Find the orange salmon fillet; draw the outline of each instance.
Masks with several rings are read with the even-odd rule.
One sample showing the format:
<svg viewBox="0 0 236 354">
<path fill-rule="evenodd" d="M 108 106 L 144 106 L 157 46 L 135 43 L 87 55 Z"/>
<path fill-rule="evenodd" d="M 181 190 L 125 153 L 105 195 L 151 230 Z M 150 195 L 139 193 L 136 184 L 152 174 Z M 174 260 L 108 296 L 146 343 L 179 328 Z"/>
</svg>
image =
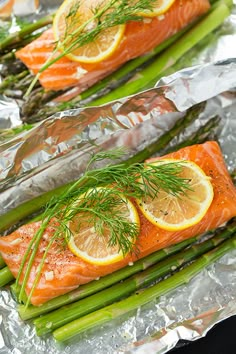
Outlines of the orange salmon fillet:
<svg viewBox="0 0 236 354">
<path fill-rule="evenodd" d="M 236 189 L 233 184 L 229 175 L 219 147 L 216 142 L 205 142 L 207 143 L 184 148 L 178 151 L 162 157 L 174 158 L 193 161 L 199 165 L 211 179 L 214 190 L 214 199 L 204 218 L 197 224 L 184 230 L 176 232 L 172 231 L 165 231 L 150 223 L 139 210 L 141 224 L 141 231 L 138 239 L 140 252 L 138 257 L 141 258 L 159 249 L 175 244 L 193 236 L 200 234 L 208 230 L 213 229 L 221 225 L 236 215 Z M 39 305 L 55 297 L 68 292 L 82 284 L 110 273 L 123 267 L 137 259 L 135 255 L 128 255 L 119 262 L 109 265 L 92 265 L 73 255 L 67 247 L 62 250 L 62 245 L 55 242 L 47 255 L 43 270 L 38 284 L 33 294 L 31 301 L 33 305 Z M 32 237 L 39 227 L 41 222 L 35 222 L 21 227 L 10 235 L 2 237 L 0 237 L 0 253 L 14 276 L 17 276 L 23 256 Z M 37 268 L 42 257 L 43 252 L 53 234 L 54 230 L 52 227 L 48 227 L 43 237 L 27 284 L 26 291 L 29 295 L 36 274 Z"/>
<path fill-rule="evenodd" d="M 126 25 L 124 36 L 120 44 L 113 54 L 107 59 L 99 63 L 93 64 L 84 64 L 72 61 L 65 57 L 59 60 L 49 68 L 42 73 L 40 77 L 40 83 L 45 89 L 52 90 L 59 90 L 64 89 L 78 85 L 79 87 L 77 93 L 81 92 L 95 83 L 110 73 L 129 60 L 142 55 L 150 51 L 165 40 L 179 31 L 194 20 L 208 11 L 210 5 L 208 0 L 176 0 L 169 10 L 162 16 L 138 22 L 131 22 Z M 22 49 L 16 52 L 16 56 L 31 70 L 33 74 L 37 74 L 39 70 L 51 55 L 54 49 L 55 42 L 52 30 L 50 29 L 43 33 L 40 37 Z"/>
</svg>

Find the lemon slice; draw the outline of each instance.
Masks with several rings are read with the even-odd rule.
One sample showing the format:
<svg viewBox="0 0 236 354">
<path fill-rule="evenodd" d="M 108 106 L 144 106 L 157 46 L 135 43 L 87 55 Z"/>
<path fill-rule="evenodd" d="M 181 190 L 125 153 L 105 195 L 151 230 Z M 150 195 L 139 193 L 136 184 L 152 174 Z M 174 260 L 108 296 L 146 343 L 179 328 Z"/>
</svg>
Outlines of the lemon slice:
<svg viewBox="0 0 236 354">
<path fill-rule="evenodd" d="M 138 15 L 145 17 L 154 17 L 162 15 L 169 10 L 169 9 L 173 4 L 176 1 L 174 0 L 157 0 L 157 1 L 152 3 L 152 10 L 148 10 L 138 13 Z"/>
<path fill-rule="evenodd" d="M 104 222 L 102 233 L 97 231 L 94 223 L 91 223 L 91 213 L 79 213 L 67 224 L 70 231 L 70 236 L 68 241 L 68 245 L 72 253 L 90 263 L 98 265 L 107 265 L 118 261 L 124 258 L 123 254 L 119 249 L 118 245 L 110 246 L 109 242 L 111 234 L 111 230 Z M 126 198 L 123 194 L 116 194 L 115 197 L 117 200 L 116 212 L 118 211 L 120 217 L 124 218 L 130 223 L 134 223 L 139 231 L 139 222 L 140 224 L 138 213 L 136 208 L 131 201 Z M 91 193 L 97 192 L 100 193 L 100 203 L 104 202 L 108 188 L 100 187 L 95 189 L 91 189 L 83 195 L 76 201 L 76 205 L 79 205 Z"/>
<path fill-rule="evenodd" d="M 210 179 L 198 165 L 190 161 L 184 161 L 173 159 L 165 159 L 151 163 L 156 165 L 173 162 L 178 162 L 182 167 L 179 176 L 188 180 L 190 189 L 185 191 L 185 193 L 177 196 L 168 193 L 162 190 L 158 194 L 155 199 L 148 197 L 137 202 L 142 212 L 149 221 L 160 228 L 171 231 L 176 231 L 185 229 L 198 223 L 203 218 L 211 204 L 214 196 L 213 188 Z"/>
<path fill-rule="evenodd" d="M 110 0 L 92 0 L 88 1 L 84 0 L 80 1 L 76 0 L 65 0 L 56 13 L 53 23 L 53 29 L 55 40 L 61 42 L 61 50 L 67 50 L 74 41 L 75 41 L 82 31 L 88 34 L 97 27 L 98 21 L 94 16 L 97 9 L 104 8 L 109 1 Z M 122 40 L 125 28 L 124 24 L 105 29 L 98 34 L 93 41 L 80 47 L 78 43 L 66 56 L 72 60 L 84 63 L 97 63 L 107 58 L 112 55 Z"/>
</svg>

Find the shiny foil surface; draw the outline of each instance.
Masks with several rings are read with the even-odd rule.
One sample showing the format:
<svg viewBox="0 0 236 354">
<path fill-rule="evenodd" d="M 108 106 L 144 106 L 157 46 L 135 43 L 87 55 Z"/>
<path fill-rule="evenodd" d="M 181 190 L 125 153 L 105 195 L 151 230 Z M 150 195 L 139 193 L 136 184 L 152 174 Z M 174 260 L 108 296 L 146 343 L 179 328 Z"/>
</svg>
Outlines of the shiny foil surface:
<svg viewBox="0 0 236 354">
<path fill-rule="evenodd" d="M 62 112 L 52 116 L 32 130 L 0 146 L 0 215 L 3 215 L 29 199 L 79 177 L 83 172 L 91 152 L 122 146 L 126 147 L 125 159 L 132 156 L 167 131 L 183 116 L 183 112 L 194 104 L 207 100 L 206 110 L 195 123 L 180 136 L 180 140 L 190 135 L 191 131 L 202 125 L 210 115 L 220 114 L 221 122 L 216 132 L 228 165 L 231 172 L 236 166 L 236 58 L 236 16 L 234 12 L 217 34 L 217 38 L 212 44 L 205 47 L 194 59 L 195 66 L 177 72 L 160 80 L 154 89 L 98 108 L 92 108 Z M 15 303 L 7 289 L 0 289 L 0 354 L 24 354 L 35 353 L 62 354 L 83 354 L 87 352 L 99 354 L 128 353 L 165 353 L 175 346 L 179 339 L 194 340 L 204 336 L 213 325 L 236 314 L 236 251 L 233 251 L 203 271 L 189 283 L 128 315 L 76 338 L 67 344 L 58 344 L 50 337 L 42 339 L 36 336 L 33 324 L 23 323 L 18 316 Z M 17 125 L 17 105 L 0 97 L 0 128 Z M 157 106 L 164 96 L 173 102 L 173 111 L 161 116 Z"/>
</svg>

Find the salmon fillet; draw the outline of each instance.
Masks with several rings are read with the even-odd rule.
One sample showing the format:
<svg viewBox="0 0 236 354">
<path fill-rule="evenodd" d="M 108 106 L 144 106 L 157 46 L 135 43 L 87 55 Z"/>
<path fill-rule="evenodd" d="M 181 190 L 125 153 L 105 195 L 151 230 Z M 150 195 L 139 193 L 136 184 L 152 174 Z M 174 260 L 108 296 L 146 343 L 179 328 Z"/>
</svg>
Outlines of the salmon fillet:
<svg viewBox="0 0 236 354">
<path fill-rule="evenodd" d="M 80 92 L 89 87 L 110 73 L 129 60 L 142 55 L 150 51 L 165 40 L 179 31 L 194 20 L 208 11 L 210 5 L 208 0 L 176 0 L 169 10 L 162 16 L 138 22 L 131 22 L 126 25 L 124 36 L 120 44 L 111 57 L 99 63 L 93 64 L 84 64 L 72 61 L 65 57 L 59 60 L 49 68 L 42 73 L 40 77 L 40 83 L 45 89 L 52 90 L 59 90 L 78 85 Z M 48 29 L 39 38 L 32 42 L 22 49 L 16 52 L 16 56 L 31 70 L 33 74 L 37 74 L 39 70 L 51 55 L 54 49 L 55 44 L 52 29 Z"/>
<path fill-rule="evenodd" d="M 219 147 L 216 142 L 207 142 L 203 144 L 187 147 L 163 157 L 190 160 L 198 164 L 211 179 L 214 190 L 214 199 L 204 218 L 197 224 L 184 230 L 176 232 L 163 230 L 150 223 L 138 209 L 141 225 L 140 234 L 138 239 L 140 251 L 138 257 L 141 258 L 159 249 L 175 244 L 193 236 L 200 234 L 208 230 L 218 227 L 236 215 L 236 189 L 233 184 L 227 170 Z M 39 305 L 55 297 L 68 292 L 82 284 L 115 271 L 138 259 L 133 255 L 128 255 L 122 260 L 110 265 L 93 265 L 86 262 L 78 257 L 73 255 L 67 247 L 62 250 L 62 245 L 55 242 L 47 255 L 43 270 L 38 284 L 33 294 L 31 301 L 33 305 Z M 40 222 L 35 222 L 21 227 L 10 235 L 2 237 L 0 237 L 0 253 L 14 276 L 17 276 L 23 256 L 32 237 L 40 226 Z M 28 295 L 36 275 L 37 268 L 42 257 L 43 252 L 54 232 L 53 227 L 48 227 L 43 237 L 36 257 L 34 261 L 30 276 L 26 289 Z"/>
</svg>

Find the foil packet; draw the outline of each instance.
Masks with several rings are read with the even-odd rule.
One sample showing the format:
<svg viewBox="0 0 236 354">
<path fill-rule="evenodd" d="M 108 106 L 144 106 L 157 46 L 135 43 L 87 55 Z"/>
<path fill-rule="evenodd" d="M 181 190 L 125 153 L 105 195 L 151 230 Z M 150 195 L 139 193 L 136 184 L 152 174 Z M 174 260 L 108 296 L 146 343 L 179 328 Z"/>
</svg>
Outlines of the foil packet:
<svg viewBox="0 0 236 354">
<path fill-rule="evenodd" d="M 221 118 L 221 122 L 216 132 L 230 171 L 236 167 L 236 122 L 235 118 L 236 98 L 235 91 L 236 83 L 236 56 L 234 43 L 236 36 L 236 19 L 233 13 L 213 46 L 208 46 L 199 54 L 197 65 L 177 72 L 159 81 L 154 89 L 112 103 L 99 108 L 74 110 L 58 113 L 28 132 L 0 146 L 0 215 L 3 215 L 29 199 L 65 183 L 69 179 L 74 180 L 82 173 L 91 152 L 123 145 L 127 147 L 127 154 L 124 159 L 132 156 L 158 136 L 169 130 L 183 115 L 185 110 L 197 103 L 207 100 L 206 109 L 196 122 L 179 137 L 177 141 L 187 137 L 195 129 L 203 124 L 212 114 L 218 114 Z M 228 317 L 236 314 L 236 251 L 233 251 L 203 271 L 189 283 L 118 320 L 89 332 L 64 345 L 56 344 L 51 337 L 43 339 L 38 337 L 32 324 L 22 322 L 18 316 L 15 303 L 7 289 L 0 289 L 0 354 L 27 354 L 32 352 L 56 354 L 65 353 L 84 353 L 88 351 L 98 354 L 129 353 L 165 353 L 175 346 L 179 339 L 194 340 L 205 335 L 212 326 Z M 157 97 L 166 97 L 174 103 L 174 110 L 161 117 L 158 109 L 160 102 Z M 86 123 L 89 118 L 90 125 Z M 64 166 L 69 166 L 65 171 Z"/>
</svg>

